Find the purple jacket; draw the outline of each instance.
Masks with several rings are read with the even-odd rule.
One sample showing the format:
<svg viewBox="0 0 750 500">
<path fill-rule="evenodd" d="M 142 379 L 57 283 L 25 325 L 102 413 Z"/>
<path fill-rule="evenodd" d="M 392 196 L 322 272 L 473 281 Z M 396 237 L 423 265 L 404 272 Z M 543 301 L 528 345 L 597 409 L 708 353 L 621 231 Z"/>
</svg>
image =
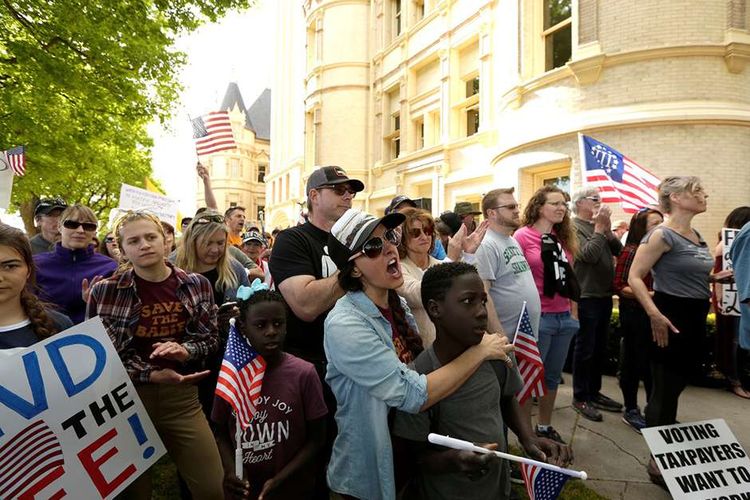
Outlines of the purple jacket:
<svg viewBox="0 0 750 500">
<path fill-rule="evenodd" d="M 62 313 L 68 315 L 75 325 L 85 320 L 86 303 L 82 300 L 81 289 L 83 279 L 90 280 L 99 274 L 105 278 L 112 275 L 118 266 L 115 260 L 94 251 L 95 245 L 90 245 L 87 249 L 73 250 L 64 248 L 57 242 L 54 251 L 34 255 L 34 260 L 37 272 L 37 282 L 39 289 L 39 297 L 44 301 L 57 305 Z"/>
</svg>

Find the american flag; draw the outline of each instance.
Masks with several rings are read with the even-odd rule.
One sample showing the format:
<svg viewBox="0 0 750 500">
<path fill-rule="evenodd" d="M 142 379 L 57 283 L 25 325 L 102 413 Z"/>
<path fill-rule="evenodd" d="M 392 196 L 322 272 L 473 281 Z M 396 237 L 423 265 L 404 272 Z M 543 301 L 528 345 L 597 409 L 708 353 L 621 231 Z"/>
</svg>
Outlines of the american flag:
<svg viewBox="0 0 750 500">
<path fill-rule="evenodd" d="M 544 382 L 544 368 L 534 335 L 525 302 L 514 339 L 515 351 L 519 370 L 524 382 L 523 388 L 516 394 L 520 404 L 523 404 L 528 397 L 532 396 L 541 397 L 546 394 L 546 388 Z"/>
<path fill-rule="evenodd" d="M 192 120 L 193 131 L 196 147 L 196 151 L 198 155 L 204 155 L 237 148 L 232 131 L 231 122 L 227 111 L 221 111 L 219 112 L 212 112 Z"/>
<path fill-rule="evenodd" d="M 534 465 L 530 465 L 522 463 L 521 468 L 527 491 L 530 500 L 553 500 L 558 497 L 570 476 L 553 470 L 547 469 Z"/>
<path fill-rule="evenodd" d="M 0 152 L 0 159 L 6 168 L 9 166 L 16 176 L 21 176 L 25 175 L 25 146 L 19 146 L 5 151 Z"/>
<path fill-rule="evenodd" d="M 49 483 L 50 476 L 61 475 L 64 462 L 63 452 L 59 441 L 54 433 L 42 419 L 31 424 L 9 439 L 0 449 L 0 498 L 6 499 L 17 498 L 37 491 L 40 484 L 45 485 Z"/>
<path fill-rule="evenodd" d="M 234 410 L 238 417 L 242 430 L 246 429 L 256 412 L 255 400 L 260 396 L 266 364 L 264 360 L 247 341 L 246 339 L 238 334 L 233 323 L 229 332 L 227 344 L 220 370 L 215 394 L 225 400 Z"/>
<path fill-rule="evenodd" d="M 658 204 L 658 187 L 660 179 L 621 153 L 609 146 L 584 135 L 579 135 L 582 162 L 584 173 L 585 183 L 598 189 L 604 203 L 620 203 L 625 213 L 632 214 L 645 207 Z"/>
</svg>

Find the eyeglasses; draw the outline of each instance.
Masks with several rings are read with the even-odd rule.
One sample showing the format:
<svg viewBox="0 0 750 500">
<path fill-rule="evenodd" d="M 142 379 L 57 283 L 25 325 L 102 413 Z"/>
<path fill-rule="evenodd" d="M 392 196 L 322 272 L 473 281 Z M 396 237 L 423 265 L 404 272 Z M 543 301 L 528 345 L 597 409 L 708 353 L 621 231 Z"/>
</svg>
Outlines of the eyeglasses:
<svg viewBox="0 0 750 500">
<path fill-rule="evenodd" d="M 493 210 L 497 209 L 506 208 L 510 210 L 514 210 L 521 207 L 521 205 L 517 203 L 514 203 L 510 204 L 506 204 L 488 208 L 488 210 Z"/>
<path fill-rule="evenodd" d="M 417 239 L 423 234 L 429 237 L 432 237 L 434 233 L 434 228 L 430 227 L 423 228 L 409 228 L 409 234 L 412 239 Z"/>
<path fill-rule="evenodd" d="M 105 237 L 105 242 L 108 243 L 114 243 L 116 241 L 115 237 L 111 236 L 107 236 L 109 237 Z"/>
<path fill-rule="evenodd" d="M 96 231 L 97 227 L 97 223 L 82 222 L 71 220 L 67 220 L 63 222 L 63 227 L 71 230 L 75 230 L 82 226 L 84 231 L 91 232 Z"/>
<path fill-rule="evenodd" d="M 354 197 L 357 192 L 349 186 L 345 184 L 338 184 L 334 185 L 324 185 L 319 187 L 318 189 L 328 189 L 333 190 L 335 194 L 339 196 L 344 196 L 347 192 Z"/>
<path fill-rule="evenodd" d="M 217 215 L 203 215 L 193 220 L 191 223 L 197 225 L 201 225 L 211 223 L 216 223 L 223 224 L 225 220 L 223 216 Z"/>
<path fill-rule="evenodd" d="M 389 229 L 384 234 L 383 238 L 379 237 L 374 237 L 366 241 L 363 246 L 361 251 L 357 252 L 347 260 L 351 261 L 363 255 L 364 255 L 371 259 L 381 255 L 385 245 L 384 240 L 395 246 L 398 246 L 400 242 L 400 236 L 398 232 L 393 229 Z"/>
<path fill-rule="evenodd" d="M 601 198 L 598 196 L 590 196 L 583 198 L 585 199 L 593 201 L 594 203 L 598 203 L 601 202 Z"/>
</svg>

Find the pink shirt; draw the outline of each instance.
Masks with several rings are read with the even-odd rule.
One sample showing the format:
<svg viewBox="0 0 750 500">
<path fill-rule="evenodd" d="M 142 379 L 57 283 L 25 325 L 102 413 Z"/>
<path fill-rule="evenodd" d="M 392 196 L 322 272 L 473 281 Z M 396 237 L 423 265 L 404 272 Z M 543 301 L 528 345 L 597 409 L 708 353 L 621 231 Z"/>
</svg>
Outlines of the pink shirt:
<svg viewBox="0 0 750 500">
<path fill-rule="evenodd" d="M 542 313 L 557 313 L 570 311 L 570 300 L 556 293 L 553 298 L 543 295 L 544 275 L 544 268 L 541 253 L 541 240 L 542 234 L 534 228 L 530 226 L 526 226 L 517 230 L 513 236 L 521 248 L 529 265 L 540 297 Z M 566 256 L 572 267 L 573 265 L 572 254 L 566 249 L 564 249 Z"/>
</svg>

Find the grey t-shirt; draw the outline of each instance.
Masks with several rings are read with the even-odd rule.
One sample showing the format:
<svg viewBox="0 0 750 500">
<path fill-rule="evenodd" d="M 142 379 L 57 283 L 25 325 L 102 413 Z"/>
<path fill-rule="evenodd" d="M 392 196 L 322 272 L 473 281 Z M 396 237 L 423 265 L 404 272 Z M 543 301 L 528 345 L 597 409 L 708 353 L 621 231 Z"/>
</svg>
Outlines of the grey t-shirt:
<svg viewBox="0 0 750 500">
<path fill-rule="evenodd" d="M 518 324 L 521 313 L 523 302 L 526 301 L 526 305 L 533 330 L 537 337 L 541 311 L 541 303 L 531 270 L 522 250 L 518 244 L 513 238 L 492 230 L 488 230 L 476 254 L 476 265 L 481 279 L 492 282 L 489 292 L 499 319 L 505 332 L 512 339 Z"/>
<path fill-rule="evenodd" d="M 425 412 L 417 414 L 410 414 L 398 411 L 394 419 L 393 434 L 413 441 L 426 442 L 429 433 L 433 432 L 477 443 L 498 443 L 498 451 L 508 451 L 504 435 L 504 424 L 500 405 L 502 397 L 513 397 L 522 387 L 522 381 L 517 368 L 509 369 L 500 361 L 488 361 L 481 364 L 475 373 L 455 392 Z M 509 468 L 506 460 L 492 460 L 489 473 L 476 480 L 472 480 L 462 473 L 451 473 L 434 475 L 422 474 L 417 479 L 421 499 L 448 499 L 465 498 L 495 500 L 508 498 L 510 493 Z M 421 374 L 427 374 L 442 367 L 431 345 L 415 359 L 414 368 Z"/>
<path fill-rule="evenodd" d="M 709 276 L 714 264 L 714 260 L 710 250 L 700 234 L 696 231 L 700 244 L 696 244 L 668 227 L 660 226 L 663 240 L 671 249 L 663 254 L 654 265 L 652 270 L 653 282 L 653 290 L 680 297 L 706 299 L 710 298 Z M 643 238 L 642 242 L 646 244 L 653 231 Z"/>
<path fill-rule="evenodd" d="M 29 239 L 31 247 L 33 256 L 40 253 L 45 253 L 54 250 L 54 243 L 51 243 L 42 237 L 41 232 Z"/>
</svg>

